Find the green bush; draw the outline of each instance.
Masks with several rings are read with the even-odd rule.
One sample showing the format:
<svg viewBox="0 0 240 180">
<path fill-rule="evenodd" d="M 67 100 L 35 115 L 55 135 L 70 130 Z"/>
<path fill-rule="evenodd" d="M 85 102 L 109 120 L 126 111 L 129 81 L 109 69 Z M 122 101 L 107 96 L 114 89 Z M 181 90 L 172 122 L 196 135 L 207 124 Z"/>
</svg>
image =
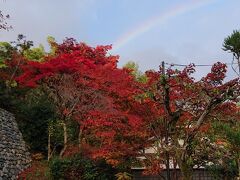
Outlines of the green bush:
<svg viewBox="0 0 240 180">
<path fill-rule="evenodd" d="M 207 166 L 207 168 L 213 176 L 217 179 L 221 179 L 222 177 L 226 177 L 234 179 L 236 176 L 237 178 L 237 166 L 235 161 L 231 160 L 226 160 L 224 165 L 216 164 L 211 165 Z"/>
<path fill-rule="evenodd" d="M 114 176 L 117 173 L 115 169 L 108 165 L 103 161 L 101 161 L 95 162 L 89 159 L 90 158 L 82 157 L 81 155 L 77 155 L 71 158 L 65 158 L 63 159 L 55 158 L 50 162 L 49 166 L 51 175 L 53 179 L 59 180 L 63 179 L 76 180 L 80 179 L 83 180 L 108 180 L 115 179 Z"/>
</svg>

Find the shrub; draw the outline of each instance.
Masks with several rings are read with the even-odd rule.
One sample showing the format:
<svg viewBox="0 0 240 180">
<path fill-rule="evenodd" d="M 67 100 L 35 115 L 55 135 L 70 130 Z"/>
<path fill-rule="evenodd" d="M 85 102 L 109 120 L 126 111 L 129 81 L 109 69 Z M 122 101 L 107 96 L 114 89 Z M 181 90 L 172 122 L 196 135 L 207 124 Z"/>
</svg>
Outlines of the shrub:
<svg viewBox="0 0 240 180">
<path fill-rule="evenodd" d="M 21 173 L 19 175 L 18 180 L 48 180 L 50 179 L 49 172 L 48 163 L 45 161 L 33 161 L 31 167 L 30 167 L 26 169 Z"/>
<path fill-rule="evenodd" d="M 77 179 L 86 180 L 108 180 L 115 179 L 113 174 L 116 174 L 116 170 L 111 167 L 111 166 L 107 165 L 104 161 L 100 161 L 96 162 L 90 159 L 78 154 L 73 157 L 60 159 L 61 158 L 53 158 L 49 165 L 51 175 L 53 179 L 62 180 L 60 179 L 79 180 Z"/>
</svg>

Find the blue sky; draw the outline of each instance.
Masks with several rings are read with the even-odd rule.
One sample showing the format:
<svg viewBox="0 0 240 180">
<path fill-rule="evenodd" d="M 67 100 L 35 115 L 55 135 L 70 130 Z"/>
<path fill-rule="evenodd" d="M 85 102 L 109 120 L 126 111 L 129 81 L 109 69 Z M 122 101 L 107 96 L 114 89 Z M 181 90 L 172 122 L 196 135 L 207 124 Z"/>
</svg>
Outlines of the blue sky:
<svg viewBox="0 0 240 180">
<path fill-rule="evenodd" d="M 139 26 L 143 28 L 144 23 L 173 9 L 179 6 L 187 6 L 192 3 L 205 2 L 201 5 L 187 10 L 183 12 L 174 14 L 166 19 L 164 22 L 156 22 L 147 30 L 137 35 L 133 38 L 125 43 L 119 48 L 110 52 L 120 55 L 119 65 L 122 65 L 131 60 L 138 62 L 141 70 L 152 69 L 157 69 L 161 61 L 163 60 L 169 63 L 178 63 L 187 64 L 191 62 L 198 64 L 211 64 L 217 61 L 227 62 L 231 62 L 231 55 L 221 50 L 223 39 L 235 29 L 240 29 L 240 0 L 138 0 L 73 0 L 69 1 L 63 0 L 0 0 L 0 9 L 5 13 L 9 13 L 11 17 L 10 23 L 14 29 L 8 32 L 0 31 L 0 41 L 11 41 L 16 39 L 17 34 L 21 33 L 27 36 L 28 39 L 34 41 L 36 45 L 40 43 L 46 45 L 46 37 L 49 35 L 54 36 L 59 43 L 66 37 L 73 37 L 79 41 L 83 41 L 92 46 L 99 44 L 113 44 L 113 49 L 115 43 L 120 39 L 133 30 L 137 33 Z M 205 66 L 198 69 L 198 77 L 209 70 Z M 235 76 L 230 67 L 228 77 Z"/>
</svg>

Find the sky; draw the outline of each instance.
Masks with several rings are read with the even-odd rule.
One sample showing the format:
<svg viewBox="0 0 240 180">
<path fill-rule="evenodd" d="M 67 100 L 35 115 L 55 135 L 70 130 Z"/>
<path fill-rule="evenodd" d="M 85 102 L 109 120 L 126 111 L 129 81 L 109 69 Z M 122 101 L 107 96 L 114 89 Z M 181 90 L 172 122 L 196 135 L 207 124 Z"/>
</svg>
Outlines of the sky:
<svg viewBox="0 0 240 180">
<path fill-rule="evenodd" d="M 113 48 L 110 53 L 116 55 L 120 55 L 119 66 L 126 64 L 130 60 L 138 63 L 141 71 L 152 69 L 157 70 L 162 60 L 168 63 L 187 64 L 191 63 L 200 64 L 212 64 L 218 61 L 230 63 L 232 59 L 232 55 L 222 50 L 222 45 L 224 38 L 231 34 L 233 30 L 240 30 L 240 0 L 132 0 L 73 0 L 69 1 L 63 0 L 0 0 L 0 9 L 6 14 L 10 14 L 9 24 L 13 26 L 13 29 L 9 31 L 0 31 L 0 41 L 11 41 L 16 40 L 17 34 L 24 34 L 29 40 L 33 40 L 35 45 L 42 44 L 46 46 L 46 36 L 54 36 L 59 43 L 66 37 L 72 37 L 79 41 L 87 43 L 91 46 L 112 44 Z M 198 67 L 196 76 L 199 77 L 207 73 L 210 67 Z M 236 74 L 229 67 L 228 78 L 236 77 Z"/>
</svg>

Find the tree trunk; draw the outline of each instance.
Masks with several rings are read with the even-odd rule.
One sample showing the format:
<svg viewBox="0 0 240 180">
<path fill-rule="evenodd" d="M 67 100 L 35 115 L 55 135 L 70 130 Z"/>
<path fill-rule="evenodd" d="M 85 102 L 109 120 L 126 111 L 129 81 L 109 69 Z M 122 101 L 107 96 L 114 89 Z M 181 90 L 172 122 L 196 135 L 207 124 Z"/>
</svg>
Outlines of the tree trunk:
<svg viewBox="0 0 240 180">
<path fill-rule="evenodd" d="M 169 128 L 167 124 L 168 122 L 167 121 L 165 122 L 167 127 L 165 139 L 165 144 L 167 148 L 166 155 L 166 161 L 165 165 L 166 163 L 167 176 L 167 180 L 171 180 L 170 177 L 171 179 L 170 174 L 170 158 L 168 148 L 169 144 L 168 137 L 169 139 L 169 135 L 168 132 Z"/>
<path fill-rule="evenodd" d="M 177 180 L 178 176 L 177 178 L 177 168 L 176 170 L 177 166 L 177 163 L 175 158 L 173 158 L 173 166 L 174 170 L 173 168 L 174 175 L 174 179 Z"/>
<path fill-rule="evenodd" d="M 180 167 L 182 175 L 182 180 L 192 180 L 193 176 L 192 177 L 193 174 L 192 167 L 188 165 L 189 164 L 185 161 L 181 162 L 181 163 Z"/>
<path fill-rule="evenodd" d="M 166 155 L 166 164 L 167 176 L 167 180 L 171 180 L 170 177 L 170 160 L 169 153 L 167 150 Z"/>
<path fill-rule="evenodd" d="M 62 125 L 63 125 L 63 129 L 64 141 L 64 146 L 60 153 L 60 157 L 63 157 L 63 155 L 66 150 L 68 141 L 67 126 L 65 122 L 63 122 Z"/>
<path fill-rule="evenodd" d="M 177 162 L 179 166 L 181 172 L 182 178 L 180 179 L 185 180 L 192 180 L 193 176 L 193 165 L 190 160 L 188 155 L 186 153 L 188 152 L 182 152 L 178 154 L 177 155 Z"/>
<path fill-rule="evenodd" d="M 237 160 L 238 174 L 238 180 L 240 180 L 240 158 L 237 159 Z"/>
<path fill-rule="evenodd" d="M 47 157 L 48 161 L 49 161 L 51 157 L 51 133 L 49 128 L 48 130 L 48 159 Z"/>
<path fill-rule="evenodd" d="M 238 69 L 239 69 L 238 75 L 240 76 L 240 57 L 238 57 L 237 61 L 238 65 Z"/>
<path fill-rule="evenodd" d="M 81 128 L 79 127 L 78 139 L 79 147 L 80 152 L 81 151 L 82 139 L 82 133 L 83 133 Z"/>
</svg>

